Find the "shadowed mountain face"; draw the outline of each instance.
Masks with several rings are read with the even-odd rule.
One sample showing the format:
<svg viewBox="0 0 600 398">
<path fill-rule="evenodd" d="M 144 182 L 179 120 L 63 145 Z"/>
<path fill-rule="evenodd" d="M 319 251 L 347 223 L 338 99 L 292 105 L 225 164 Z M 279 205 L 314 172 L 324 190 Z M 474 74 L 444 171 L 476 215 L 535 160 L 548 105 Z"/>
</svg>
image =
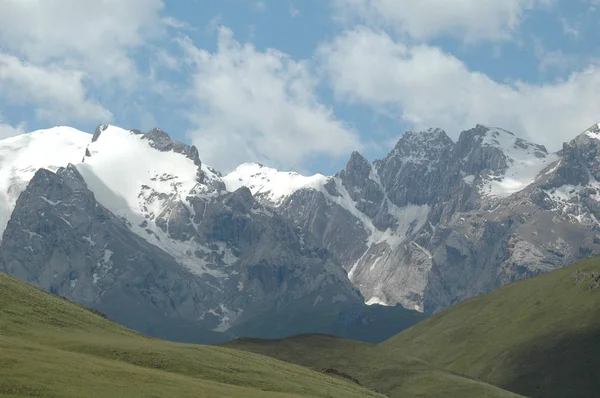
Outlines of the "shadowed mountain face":
<svg viewBox="0 0 600 398">
<path fill-rule="evenodd" d="M 163 131 L 153 130 L 145 135 L 101 125 L 87 149 L 83 163 L 59 168 L 56 173 L 40 168 L 17 201 L 0 244 L 0 269 L 35 285 L 106 313 L 113 320 L 150 335 L 180 341 L 218 342 L 240 335 L 279 337 L 304 332 L 326 332 L 378 342 L 423 318 L 421 314 L 401 308 L 374 308 L 366 306 L 359 292 L 348 279 L 343 269 L 328 252 L 286 219 L 266 209 L 255 200 L 249 190 L 243 187 L 231 192 L 226 191 L 217 174 L 201 164 L 194 149 L 172 141 Z M 377 327 L 384 318 L 387 322 L 387 328 Z"/>
</svg>

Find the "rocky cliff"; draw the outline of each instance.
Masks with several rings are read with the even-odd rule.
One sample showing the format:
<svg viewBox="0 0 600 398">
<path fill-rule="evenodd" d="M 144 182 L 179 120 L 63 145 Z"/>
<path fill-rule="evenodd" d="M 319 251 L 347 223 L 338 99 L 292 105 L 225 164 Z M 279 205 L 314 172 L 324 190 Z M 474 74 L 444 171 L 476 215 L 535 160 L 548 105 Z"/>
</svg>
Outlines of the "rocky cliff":
<svg viewBox="0 0 600 398">
<path fill-rule="evenodd" d="M 400 308 L 374 308 L 366 306 L 359 290 L 353 286 L 339 262 L 308 233 L 258 202 L 246 186 L 228 192 L 218 173 L 201 163 L 196 148 L 174 141 L 162 130 L 155 129 L 145 134 L 100 125 L 86 148 L 81 162 L 51 171 L 39 168 L 16 202 L 0 244 L 0 269 L 45 289 L 101 311 L 122 324 L 151 335 L 175 340 L 211 342 L 238 336 L 280 337 L 291 334 L 312 332 L 331 333 L 373 341 L 380 340 L 421 319 L 420 315 Z M 379 327 L 383 318 L 389 321 L 386 328 Z"/>
<path fill-rule="evenodd" d="M 353 153 L 345 169 L 334 176 L 303 177 L 308 181 L 300 187 L 293 183 L 287 191 L 273 189 L 276 181 L 299 181 L 299 177 L 291 173 L 282 173 L 254 164 L 244 164 L 223 179 L 229 187 L 244 185 L 250 187 L 264 205 L 281 214 L 312 235 L 337 257 L 368 303 L 396 304 L 426 312 L 434 312 L 471 297 L 490 291 L 508 283 L 567 265 L 577 260 L 600 252 L 598 179 L 600 175 L 600 127 L 594 126 L 568 143 L 557 153 L 550 153 L 542 146 L 526 141 L 505 130 L 480 125 L 462 133 L 455 143 L 440 129 L 406 133 L 386 157 L 371 163 L 358 153 Z"/>
</svg>

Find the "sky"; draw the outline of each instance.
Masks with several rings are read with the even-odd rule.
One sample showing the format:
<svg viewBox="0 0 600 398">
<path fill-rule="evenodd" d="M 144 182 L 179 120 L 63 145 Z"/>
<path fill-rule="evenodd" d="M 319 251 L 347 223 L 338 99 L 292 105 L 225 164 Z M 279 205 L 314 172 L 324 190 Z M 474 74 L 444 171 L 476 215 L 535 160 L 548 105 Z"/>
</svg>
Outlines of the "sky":
<svg viewBox="0 0 600 398">
<path fill-rule="evenodd" d="M 197 146 L 202 161 L 226 173 L 242 162 L 256 161 L 284 170 L 330 174 L 342 169 L 354 149 L 372 161 L 385 156 L 405 131 L 440 127 L 454 140 L 462 131 L 481 124 L 504 128 L 554 151 L 600 119 L 600 0 L 139 0 L 0 0 L 0 139 L 56 125 L 68 125 L 91 133 L 100 122 L 145 131 L 158 126 L 177 139 Z"/>
</svg>

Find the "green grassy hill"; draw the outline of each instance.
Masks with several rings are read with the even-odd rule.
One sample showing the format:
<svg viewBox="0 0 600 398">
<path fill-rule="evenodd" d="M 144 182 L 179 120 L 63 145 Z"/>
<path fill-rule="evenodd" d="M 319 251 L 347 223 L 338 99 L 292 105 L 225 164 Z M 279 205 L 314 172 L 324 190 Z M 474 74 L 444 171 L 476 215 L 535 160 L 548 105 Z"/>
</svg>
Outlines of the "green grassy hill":
<svg viewBox="0 0 600 398">
<path fill-rule="evenodd" d="M 225 345 L 271 356 L 279 359 L 320 369 L 332 368 L 356 378 L 360 383 L 396 397 L 415 396 L 426 391 L 424 396 L 457 397 L 488 397 L 503 396 L 507 390 L 530 397 L 600 397 L 600 258 L 593 258 L 553 272 L 506 286 L 490 294 L 471 299 L 435 315 L 377 346 L 323 336 L 304 336 L 276 341 L 238 340 Z M 490 389 L 490 383 L 505 390 Z"/>
<path fill-rule="evenodd" d="M 0 273 L 0 396 L 85 397 L 249 397 L 375 397 L 379 395 L 341 377 L 333 376 L 259 355 L 220 347 L 177 344 L 149 338 L 119 326 L 84 308 Z"/>
<path fill-rule="evenodd" d="M 600 259 L 593 258 L 563 269 L 509 285 L 490 294 L 465 301 L 422 322 L 382 344 L 384 350 L 395 355 L 414 355 L 436 365 L 465 374 L 531 397 L 599 397 L 600 391 Z"/>
<path fill-rule="evenodd" d="M 484 383 L 460 376 L 433 366 L 419 359 L 412 358 L 380 346 L 322 335 L 304 335 L 280 340 L 238 339 L 224 346 L 258 353 L 319 370 L 329 369 L 348 378 L 356 379 L 360 384 L 374 389 L 392 397 L 426 397 L 453 398 L 482 397 L 486 398 L 517 397 L 516 395 Z"/>
</svg>

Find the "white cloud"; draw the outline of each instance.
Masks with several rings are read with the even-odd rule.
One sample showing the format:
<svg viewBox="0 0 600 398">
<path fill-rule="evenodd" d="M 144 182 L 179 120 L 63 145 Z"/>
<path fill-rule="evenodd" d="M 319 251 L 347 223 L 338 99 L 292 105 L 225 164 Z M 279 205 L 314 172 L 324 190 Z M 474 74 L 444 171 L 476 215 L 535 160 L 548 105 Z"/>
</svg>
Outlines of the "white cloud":
<svg viewBox="0 0 600 398">
<path fill-rule="evenodd" d="M 0 111 L 0 140 L 6 138 L 22 134 L 26 132 L 24 122 L 15 127 L 8 123 L 5 123 L 3 114 Z"/>
<path fill-rule="evenodd" d="M 0 45 L 18 57 L 39 65 L 58 62 L 67 66 L 85 69 L 93 78 L 104 79 L 119 78 L 121 83 L 134 81 L 136 74 L 136 68 L 129 56 L 128 51 L 142 45 L 148 38 L 161 32 L 166 22 L 160 19 L 160 13 L 163 7 L 163 0 L 2 0 L 0 19 Z"/>
<path fill-rule="evenodd" d="M 535 38 L 534 43 L 534 53 L 539 62 L 538 70 L 543 74 L 551 70 L 569 70 L 570 67 L 577 64 L 577 57 L 566 54 L 560 50 L 547 50 L 541 40 Z"/>
<path fill-rule="evenodd" d="M 255 10 L 259 12 L 263 12 L 265 11 L 267 7 L 265 2 L 263 1 L 256 1 L 254 4 L 254 6 Z"/>
<path fill-rule="evenodd" d="M 108 122 L 112 117 L 111 112 L 94 100 L 94 95 L 100 95 L 104 98 L 128 96 L 148 87 L 144 84 L 148 78 L 139 73 L 133 54 L 153 40 L 162 38 L 169 27 L 182 27 L 181 22 L 162 16 L 163 0 L 0 0 L 0 97 L 12 105 L 23 105 L 33 110 L 38 118 L 54 123 L 93 122 Z M 166 56 L 160 55 L 163 63 L 170 61 Z"/>
<path fill-rule="evenodd" d="M 301 11 L 297 8 L 295 6 L 292 0 L 289 0 L 289 11 L 292 18 L 293 18 L 297 17 L 301 15 Z"/>
<path fill-rule="evenodd" d="M 53 66 L 41 67 L 24 63 L 16 57 L 11 55 L 0 53 L 0 95 L 4 96 L 13 105 L 37 105 L 37 111 L 38 117 L 60 123 L 71 121 L 107 121 L 112 119 L 112 114 L 101 105 L 87 98 L 83 81 L 86 75 L 82 72 Z"/>
<path fill-rule="evenodd" d="M 0 123 L 0 140 L 6 138 L 22 134 L 26 132 L 21 126 L 14 127 L 8 124 L 2 123 Z"/>
<path fill-rule="evenodd" d="M 391 111 L 414 128 L 443 127 L 456 137 L 457 133 L 478 123 L 504 127 L 554 149 L 577 133 L 600 120 L 600 65 L 593 64 L 583 71 L 573 73 L 565 80 L 536 85 L 522 82 L 504 83 L 495 81 L 484 74 L 471 70 L 460 60 L 436 47 L 425 45 L 410 46 L 393 40 L 388 35 L 365 28 L 358 28 L 341 35 L 331 42 L 323 45 L 319 51 L 323 69 L 329 78 L 338 98 L 348 101 L 367 104 L 375 109 Z"/>
<path fill-rule="evenodd" d="M 419 40 L 426 40 L 442 36 L 451 36 L 470 42 L 486 40 L 504 40 L 510 37 L 523 20 L 525 12 L 532 9 L 553 4 L 557 0 L 334 0 L 336 13 L 339 18 L 353 20 L 357 20 L 372 26 L 391 28 Z"/>
<path fill-rule="evenodd" d="M 191 94 L 198 106 L 191 110 L 190 118 L 197 128 L 191 135 L 192 141 L 198 148 L 204 161 L 224 171 L 230 170 L 243 161 L 263 161 L 278 167 L 291 167 L 314 155 L 345 156 L 350 151 L 361 147 L 358 135 L 338 121 L 330 108 L 320 103 L 315 93 L 316 80 L 312 77 L 306 63 L 295 61 L 286 54 L 275 50 L 260 51 L 249 44 L 243 45 L 234 40 L 231 30 L 220 28 L 217 51 L 213 53 L 196 48 L 189 40 L 181 42 L 194 67 Z"/>
<path fill-rule="evenodd" d="M 566 35 L 571 37 L 577 40 L 580 36 L 580 27 L 575 22 L 575 24 L 570 22 L 570 21 L 565 18 L 561 18 L 560 20 L 563 31 Z"/>
</svg>

